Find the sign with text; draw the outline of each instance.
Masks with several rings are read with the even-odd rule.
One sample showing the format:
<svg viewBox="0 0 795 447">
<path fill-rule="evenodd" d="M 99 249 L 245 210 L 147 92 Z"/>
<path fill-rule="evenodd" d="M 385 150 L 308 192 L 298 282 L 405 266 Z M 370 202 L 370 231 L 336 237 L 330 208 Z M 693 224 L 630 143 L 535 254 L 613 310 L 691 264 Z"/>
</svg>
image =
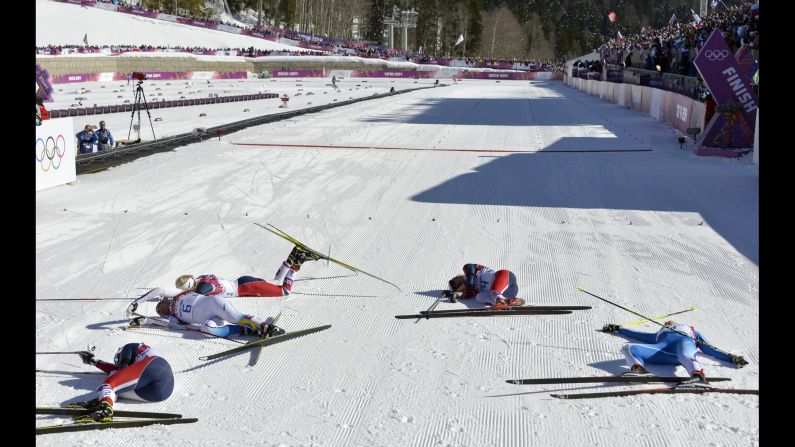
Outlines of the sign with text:
<svg viewBox="0 0 795 447">
<path fill-rule="evenodd" d="M 753 146 L 755 116 L 757 111 L 758 99 L 749 79 L 744 75 L 738 62 L 719 30 L 715 28 L 695 59 L 694 63 L 718 106 L 734 106 L 723 112 L 717 112 L 706 126 L 702 136 L 700 145 L 710 147 L 733 148 L 747 148 Z"/>
</svg>

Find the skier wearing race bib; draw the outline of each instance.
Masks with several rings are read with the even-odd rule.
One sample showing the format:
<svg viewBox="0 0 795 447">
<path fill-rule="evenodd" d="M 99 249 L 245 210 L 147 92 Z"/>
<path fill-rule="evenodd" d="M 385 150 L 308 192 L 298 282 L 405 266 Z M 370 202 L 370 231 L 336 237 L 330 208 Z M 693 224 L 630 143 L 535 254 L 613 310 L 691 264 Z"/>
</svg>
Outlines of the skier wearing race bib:
<svg viewBox="0 0 795 447">
<path fill-rule="evenodd" d="M 453 293 L 453 297 L 459 299 L 470 299 L 474 297 L 478 302 L 500 308 L 506 308 L 523 305 L 525 301 L 521 298 L 517 298 L 518 288 L 516 277 L 513 273 L 507 270 L 494 270 L 484 265 L 470 263 L 463 266 L 464 275 L 459 275 L 449 280 L 449 286 Z"/>
<path fill-rule="evenodd" d="M 173 289 L 167 291 L 158 287 L 148 293 L 143 300 L 159 299 L 156 310 L 159 315 L 168 319 L 169 323 L 177 325 L 198 325 L 201 331 L 211 335 L 225 337 L 236 335 L 263 335 L 268 333 L 274 337 L 283 334 L 284 330 L 258 317 L 240 312 L 231 304 L 226 296 L 219 294 L 209 296 L 194 292 L 186 291 L 173 295 Z M 228 325 L 224 322 L 233 323 Z"/>
<path fill-rule="evenodd" d="M 304 262 L 321 259 L 315 254 L 304 250 L 298 246 L 295 246 L 288 257 L 281 265 L 277 271 L 273 283 L 264 279 L 251 276 L 242 276 L 235 280 L 222 279 L 214 275 L 202 275 L 195 279 L 192 275 L 183 275 L 176 279 L 176 285 L 180 290 L 195 292 L 207 296 L 218 296 L 229 297 L 240 296 L 275 297 L 289 295 L 298 272 Z"/>
<path fill-rule="evenodd" d="M 158 402 L 166 400 L 172 393 L 174 388 L 174 379 L 172 370 L 168 362 L 156 351 L 144 343 L 129 343 L 118 349 L 112 363 L 96 359 L 93 353 L 85 352 L 79 354 L 83 362 L 97 367 L 109 375 L 97 390 L 97 398 L 89 401 L 71 404 L 72 407 L 86 408 L 94 411 L 77 419 L 76 422 L 110 422 L 113 418 L 113 406 L 117 398 L 121 398 L 149 402 Z"/>
<path fill-rule="evenodd" d="M 621 375 L 641 377 L 654 376 L 644 366 L 646 362 L 654 364 L 681 365 L 685 367 L 691 378 L 680 383 L 679 387 L 711 387 L 705 376 L 703 368 L 696 357 L 696 353 L 700 349 L 703 353 L 720 360 L 731 362 L 741 368 L 749 363 L 741 356 L 725 353 L 710 346 L 702 334 L 690 326 L 672 320 L 665 322 L 665 327 L 654 333 L 650 333 L 631 330 L 614 324 L 606 324 L 601 331 L 609 333 L 615 332 L 640 341 L 642 343 L 631 343 L 625 346 L 622 350 L 631 369 Z"/>
</svg>

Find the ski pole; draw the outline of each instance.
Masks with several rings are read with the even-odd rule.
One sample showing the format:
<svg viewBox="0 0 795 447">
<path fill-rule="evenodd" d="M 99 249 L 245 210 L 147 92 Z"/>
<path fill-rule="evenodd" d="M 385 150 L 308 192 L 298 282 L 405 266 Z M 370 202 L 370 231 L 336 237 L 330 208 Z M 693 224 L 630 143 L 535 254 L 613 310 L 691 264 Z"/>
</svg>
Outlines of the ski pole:
<svg viewBox="0 0 795 447">
<path fill-rule="evenodd" d="M 652 317 L 653 320 L 657 320 L 684 313 L 696 310 L 696 307 L 691 307 L 691 308 L 677 312 L 655 316 L 656 317 Z M 650 320 L 643 319 L 629 323 L 623 324 L 620 326 L 631 326 L 641 324 Z"/>
<path fill-rule="evenodd" d="M 690 335 L 684 332 L 674 329 L 663 324 L 651 318 L 645 316 L 604 298 L 598 296 L 581 288 L 576 289 L 594 297 L 615 306 L 631 313 L 656 324 L 662 327 L 689 338 L 695 341 L 697 345 L 700 344 L 707 346 L 717 351 L 727 355 L 731 355 L 731 354 L 703 341 L 698 340 Z"/>
<path fill-rule="evenodd" d="M 89 350 L 81 351 L 61 351 L 41 352 L 37 352 L 34 354 L 38 355 L 69 354 L 75 354 L 90 353 L 94 351 L 96 346 L 92 346 L 87 349 Z"/>
<path fill-rule="evenodd" d="M 122 300 L 126 301 L 131 298 L 115 297 L 97 297 L 95 298 L 60 298 L 38 299 L 34 300 L 38 302 L 53 301 L 122 301 Z"/>
<path fill-rule="evenodd" d="M 434 311 L 443 298 L 447 296 L 447 290 L 446 290 L 442 292 L 442 293 L 433 304 L 429 307 L 427 311 L 429 316 L 433 311 Z M 426 316 L 426 320 L 430 317 Z"/>
</svg>

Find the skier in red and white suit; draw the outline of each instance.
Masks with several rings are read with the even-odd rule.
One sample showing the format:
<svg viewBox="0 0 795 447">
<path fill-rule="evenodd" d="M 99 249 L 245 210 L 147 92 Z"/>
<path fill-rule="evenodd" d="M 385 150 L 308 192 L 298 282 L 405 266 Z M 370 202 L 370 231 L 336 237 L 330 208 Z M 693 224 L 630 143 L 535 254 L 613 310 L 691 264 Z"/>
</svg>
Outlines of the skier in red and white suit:
<svg viewBox="0 0 795 447">
<path fill-rule="evenodd" d="M 75 422 L 107 422 L 112 420 L 113 414 L 113 406 L 117 397 L 148 402 L 159 402 L 165 400 L 172 394 L 174 387 L 174 379 L 172 370 L 168 362 L 156 351 L 144 343 L 130 343 L 117 350 L 113 363 L 105 362 L 94 358 L 94 354 L 89 352 L 79 353 L 84 363 L 93 365 L 109 375 L 97 390 L 97 398 L 86 402 L 73 404 L 73 406 L 94 410 L 94 412 L 79 418 Z"/>
<path fill-rule="evenodd" d="M 179 290 L 194 292 L 206 296 L 221 296 L 225 298 L 239 296 L 274 297 L 289 295 L 297 273 L 305 261 L 321 259 L 316 255 L 295 246 L 288 257 L 277 271 L 273 283 L 264 279 L 246 275 L 234 280 L 223 279 L 211 274 L 207 275 L 202 275 L 195 279 L 192 275 L 183 275 L 177 278 L 175 285 Z"/>
<path fill-rule="evenodd" d="M 516 297 L 518 293 L 518 287 L 516 277 L 513 273 L 507 270 L 494 270 L 484 265 L 471 263 L 463 266 L 464 275 L 457 276 L 450 280 L 449 285 L 457 299 L 469 299 L 474 297 L 478 302 L 498 307 L 520 306 L 524 304 L 524 300 Z"/>
</svg>

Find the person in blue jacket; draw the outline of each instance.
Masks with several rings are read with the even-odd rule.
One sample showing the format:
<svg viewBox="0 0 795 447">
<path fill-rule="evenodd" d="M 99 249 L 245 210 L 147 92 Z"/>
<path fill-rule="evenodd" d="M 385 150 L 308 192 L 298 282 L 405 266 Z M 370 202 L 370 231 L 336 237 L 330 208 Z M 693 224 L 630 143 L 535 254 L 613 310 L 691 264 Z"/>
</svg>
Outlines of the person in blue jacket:
<svg viewBox="0 0 795 447">
<path fill-rule="evenodd" d="M 100 128 L 95 133 L 96 139 L 97 137 L 98 151 L 110 150 L 115 146 L 115 141 L 111 133 L 105 126 L 105 121 L 99 121 Z"/>
<path fill-rule="evenodd" d="M 86 125 L 83 131 L 76 134 L 76 135 L 78 141 L 79 153 L 92 153 L 94 144 L 98 142 L 97 137 L 94 133 L 91 125 Z"/>
<path fill-rule="evenodd" d="M 609 333 L 615 332 L 637 340 L 642 343 L 630 343 L 622 349 L 631 370 L 621 375 L 639 377 L 654 376 L 644 366 L 646 362 L 654 364 L 683 365 L 690 375 L 690 379 L 682 382 L 677 386 L 686 387 L 711 387 L 706 379 L 703 368 L 696 357 L 699 349 L 705 354 L 720 360 L 731 362 L 739 368 L 749 364 L 742 356 L 725 353 L 712 347 L 700 333 L 690 326 L 672 320 L 665 322 L 665 327 L 654 333 L 636 331 L 621 327 L 615 324 L 606 324 L 601 331 Z"/>
</svg>

